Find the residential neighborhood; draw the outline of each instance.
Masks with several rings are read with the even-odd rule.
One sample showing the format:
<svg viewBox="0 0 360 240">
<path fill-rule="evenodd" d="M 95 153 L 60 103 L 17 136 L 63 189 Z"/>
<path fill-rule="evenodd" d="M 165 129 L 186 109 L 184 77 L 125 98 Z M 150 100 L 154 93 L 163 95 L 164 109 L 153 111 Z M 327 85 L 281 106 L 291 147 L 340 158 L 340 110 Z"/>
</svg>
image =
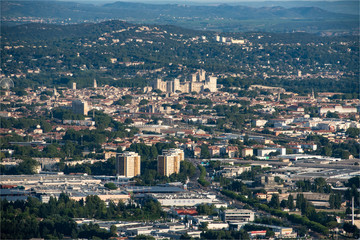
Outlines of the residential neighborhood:
<svg viewBox="0 0 360 240">
<path fill-rule="evenodd" d="M 255 97 L 235 95 L 225 91 L 218 85 L 218 91 L 184 92 L 163 92 L 156 89 L 121 88 L 106 86 L 98 86 L 95 79 L 93 88 L 76 89 L 75 85 L 71 88 L 50 88 L 25 89 L 26 94 L 19 96 L 7 89 L 1 97 L 1 102 L 8 106 L 2 110 L 2 133 L 4 137 L 17 135 L 25 140 L 8 142 L 9 149 L 2 149 L 2 167 L 6 172 L 20 166 L 23 160 L 15 156 L 19 148 L 33 149 L 39 153 L 33 170 L 36 174 L 32 176 L 23 175 L 2 177 L 2 195 L 9 199 L 25 199 L 30 196 L 35 197 L 44 203 L 65 193 L 74 201 L 85 200 L 90 195 L 96 195 L 107 204 L 120 202 L 127 203 L 133 201 L 140 203 L 151 199 L 160 203 L 163 210 L 178 220 L 164 228 L 159 225 L 140 222 L 111 222 L 89 219 L 75 220 L 79 224 L 94 222 L 106 229 L 115 224 L 119 236 L 151 235 L 157 238 L 178 238 L 185 234 L 194 237 L 200 237 L 201 230 L 206 224 L 206 229 L 239 229 L 247 224 L 256 230 L 247 232 L 255 238 L 272 230 L 276 237 L 295 237 L 300 235 L 293 227 L 268 224 L 261 220 L 269 217 L 266 211 L 247 210 L 242 203 L 229 199 L 227 182 L 233 182 L 228 186 L 241 186 L 242 190 L 261 203 L 271 203 L 276 195 L 283 211 L 296 213 L 299 209 L 294 207 L 290 208 L 285 204 L 290 197 L 295 200 L 302 196 L 317 209 L 330 209 L 334 207 L 329 200 L 333 194 L 344 194 L 349 180 L 360 175 L 358 155 L 350 149 L 328 150 L 324 144 L 346 144 L 350 140 L 359 145 L 358 133 L 354 134 L 359 127 L 359 99 L 333 101 L 330 94 L 318 94 L 299 99 L 298 94 L 290 92 L 278 92 L 257 86 L 251 88 L 259 94 Z M 172 149 L 163 149 L 152 162 L 156 164 L 154 173 L 165 176 L 170 180 L 156 180 L 152 186 L 146 186 L 144 176 L 148 173 L 142 162 L 150 157 L 144 155 L 142 148 L 152 149 L 162 144 L 171 145 Z M 182 160 L 200 168 L 200 175 L 189 175 L 183 180 L 172 182 L 172 178 L 182 172 Z M 102 166 L 112 159 L 115 163 L 112 176 L 92 175 L 90 165 Z M 131 135 L 109 137 L 119 127 L 101 126 L 103 113 L 119 124 Z M 29 128 L 19 128 L 16 124 L 9 122 L 28 118 L 33 114 L 43 117 L 41 121 Z M 320 192 L 300 187 L 299 182 L 311 182 L 324 181 Z M 83 133 L 72 145 L 78 150 L 64 150 L 72 131 Z M 96 144 L 90 144 L 87 134 L 101 130 L 107 132 L 106 137 L 95 140 Z M 246 111 L 249 119 L 229 119 L 227 112 Z M 37 103 L 31 110 L 12 105 L 16 102 Z M 211 215 L 199 212 L 199 206 L 211 206 Z M 342 199 L 339 206 L 340 210 L 352 206 L 348 200 Z M 339 224 L 350 220 L 351 216 L 335 217 Z M 117 191 L 99 185 L 113 183 Z M 53 147 L 56 157 L 44 153 Z M 359 224 L 356 217 L 353 224 Z M 205 171 L 202 177 L 201 167 Z"/>
</svg>

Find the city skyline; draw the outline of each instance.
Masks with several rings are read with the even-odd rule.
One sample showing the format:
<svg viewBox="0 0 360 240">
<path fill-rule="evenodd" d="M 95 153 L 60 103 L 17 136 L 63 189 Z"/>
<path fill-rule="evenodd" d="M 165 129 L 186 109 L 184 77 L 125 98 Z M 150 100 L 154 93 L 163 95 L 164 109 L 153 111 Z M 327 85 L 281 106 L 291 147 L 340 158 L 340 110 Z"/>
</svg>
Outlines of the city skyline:
<svg viewBox="0 0 360 240">
<path fill-rule="evenodd" d="M 1 2 L 0 123 L 0 239 L 200 239 L 360 239 L 360 152 L 359 41 L 358 2 L 293 1 L 273 2 L 250 2 L 234 1 L 228 4 L 200 1 L 196 2 L 148 1 L 144 3 L 105 1 L 68 2 L 54 1 L 5 1 Z"/>
</svg>

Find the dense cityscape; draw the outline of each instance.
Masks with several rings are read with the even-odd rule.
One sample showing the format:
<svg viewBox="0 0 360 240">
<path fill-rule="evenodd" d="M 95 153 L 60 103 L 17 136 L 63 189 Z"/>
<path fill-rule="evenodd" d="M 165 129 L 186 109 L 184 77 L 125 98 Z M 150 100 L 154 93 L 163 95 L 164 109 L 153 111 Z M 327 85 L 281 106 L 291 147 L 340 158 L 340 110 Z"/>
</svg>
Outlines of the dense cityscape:
<svg viewBox="0 0 360 240">
<path fill-rule="evenodd" d="M 32 25 L 6 26 L 1 36 L 0 107 L 1 239 L 286 239 L 358 239 L 360 235 L 360 146 L 359 45 L 358 37 L 344 34 L 330 34 L 326 36 L 305 33 L 225 32 L 200 31 L 165 25 L 134 24 L 118 20 L 85 24 L 41 25 L 50 19 L 37 19 Z M 15 17 L 24 24 L 34 17 Z"/>
</svg>

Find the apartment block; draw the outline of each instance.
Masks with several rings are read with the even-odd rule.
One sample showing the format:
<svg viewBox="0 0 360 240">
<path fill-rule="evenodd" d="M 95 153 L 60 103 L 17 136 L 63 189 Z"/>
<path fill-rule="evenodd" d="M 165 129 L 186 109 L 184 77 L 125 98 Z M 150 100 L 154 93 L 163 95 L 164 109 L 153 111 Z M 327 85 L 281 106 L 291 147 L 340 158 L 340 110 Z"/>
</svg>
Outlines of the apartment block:
<svg viewBox="0 0 360 240">
<path fill-rule="evenodd" d="M 180 149 L 169 149 L 163 151 L 163 155 L 158 156 L 158 173 L 161 175 L 165 176 L 169 176 L 174 173 L 179 173 L 180 169 L 180 162 L 184 160 L 184 152 Z"/>
<path fill-rule="evenodd" d="M 251 156 L 255 155 L 254 154 L 254 152 L 252 148 L 246 148 L 242 149 L 242 157 Z"/>
<path fill-rule="evenodd" d="M 141 165 L 140 157 L 137 153 L 133 152 L 123 152 L 125 153 L 117 154 L 116 163 L 116 167 L 117 175 L 128 177 L 130 177 L 130 178 L 135 176 L 140 175 L 140 163 Z"/>
</svg>

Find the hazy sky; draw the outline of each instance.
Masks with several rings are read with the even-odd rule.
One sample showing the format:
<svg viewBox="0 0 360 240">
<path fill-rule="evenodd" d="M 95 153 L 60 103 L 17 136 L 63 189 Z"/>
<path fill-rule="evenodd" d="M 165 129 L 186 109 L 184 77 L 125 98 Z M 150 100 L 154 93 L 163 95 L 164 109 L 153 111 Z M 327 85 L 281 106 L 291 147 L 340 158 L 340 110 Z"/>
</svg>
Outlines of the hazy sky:
<svg viewBox="0 0 360 240">
<path fill-rule="evenodd" d="M 124 2 L 143 3 L 166 4 L 175 4 L 198 5 L 208 5 L 225 4 L 242 5 L 246 5 L 256 7 L 268 6 L 272 5 L 271 2 L 275 6 L 285 6 L 290 4 L 292 5 L 294 4 L 300 6 L 313 6 L 315 2 L 336 2 L 357 1 L 355 0 L 56 0 L 59 1 L 68 1 L 73 2 L 88 3 L 96 5 L 102 5 L 107 3 L 111 3 L 119 1 Z M 355 13 L 358 14 L 358 11 Z M 332 11 L 337 12 L 333 10 L 333 8 Z"/>
<path fill-rule="evenodd" d="M 251 2 L 273 2 L 282 1 L 286 2 L 291 1 L 309 1 L 307 0 L 57 0 L 60 1 L 71 1 L 75 2 L 92 3 L 96 3 L 100 4 L 103 3 L 107 3 L 119 1 L 126 2 L 137 2 L 156 3 L 200 3 L 204 4 L 209 3 L 230 3 Z M 311 1 L 340 1 L 338 0 L 308 0 Z"/>
</svg>

